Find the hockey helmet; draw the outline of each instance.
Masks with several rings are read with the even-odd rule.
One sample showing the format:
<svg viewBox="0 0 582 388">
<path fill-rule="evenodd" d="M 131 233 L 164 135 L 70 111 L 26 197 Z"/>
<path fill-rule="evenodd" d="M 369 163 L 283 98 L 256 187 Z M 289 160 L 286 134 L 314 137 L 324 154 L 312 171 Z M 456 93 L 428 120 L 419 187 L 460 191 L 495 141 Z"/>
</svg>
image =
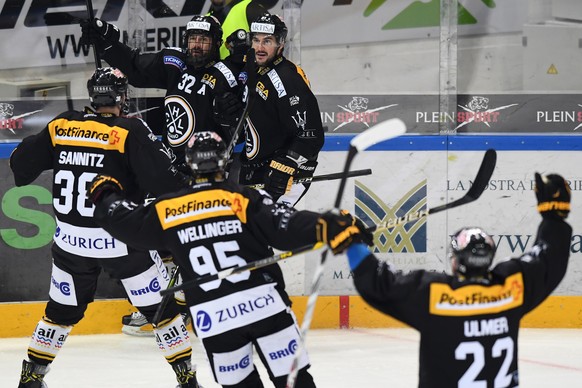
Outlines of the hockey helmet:
<svg viewBox="0 0 582 388">
<path fill-rule="evenodd" d="M 185 158 L 186 162 L 191 169 L 195 177 L 202 175 L 211 174 L 224 171 L 226 160 L 225 156 L 226 148 L 225 144 L 220 136 L 214 132 L 209 131 L 195 132 L 186 144 Z"/>
<path fill-rule="evenodd" d="M 127 92 L 128 88 L 128 79 L 120 70 L 114 67 L 97 68 L 87 83 L 87 87 L 90 101 L 92 106 L 97 109 L 104 106 L 119 106 L 124 111 L 128 106 Z"/>
<path fill-rule="evenodd" d="M 496 246 L 491 236 L 478 227 L 470 227 L 461 229 L 452 236 L 450 247 L 450 257 L 456 261 L 454 268 L 455 272 L 469 278 L 485 276 L 491 266 L 496 250 Z"/>
<path fill-rule="evenodd" d="M 222 41 L 223 31 L 220 23 L 217 18 L 211 15 L 196 15 L 187 24 L 182 43 L 183 49 L 187 51 L 187 62 L 195 66 L 201 66 L 213 60 L 218 60 L 220 55 L 219 52 Z M 211 47 L 208 53 L 198 57 L 194 57 L 188 49 L 188 41 L 190 37 L 199 34 L 211 37 L 212 40 Z"/>
<path fill-rule="evenodd" d="M 259 33 L 267 34 L 275 36 L 279 44 L 284 44 L 287 36 L 288 30 L 286 25 L 281 18 L 277 15 L 265 13 L 256 19 L 251 23 L 250 29 L 251 39 L 254 34 Z"/>
</svg>

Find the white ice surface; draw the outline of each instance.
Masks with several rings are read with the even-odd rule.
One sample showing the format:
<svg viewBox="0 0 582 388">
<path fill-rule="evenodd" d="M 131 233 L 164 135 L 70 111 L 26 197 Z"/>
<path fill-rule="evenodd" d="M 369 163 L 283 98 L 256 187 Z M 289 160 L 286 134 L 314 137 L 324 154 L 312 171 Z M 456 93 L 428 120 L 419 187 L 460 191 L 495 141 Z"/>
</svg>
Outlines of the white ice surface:
<svg viewBox="0 0 582 388">
<path fill-rule="evenodd" d="M 417 386 L 418 333 L 410 329 L 355 329 L 345 330 L 322 329 L 309 331 L 307 345 L 312 364 L 311 371 L 319 388 L 357 388 L 366 387 L 412 388 Z M 126 388 L 131 387 L 174 388 L 176 384 L 173 372 L 157 349 L 154 339 L 133 337 L 122 334 L 106 335 L 74 335 L 74 330 L 54 362 L 50 372 L 45 379 L 49 388 Z M 582 329 L 522 329 L 520 336 L 520 353 L 519 357 L 521 386 L 525 388 L 541 388 L 554 387 L 567 388 L 582 387 Z M 29 342 L 28 338 L 0 339 L 0 388 L 16 387 L 22 362 Z M 193 338 L 193 362 L 197 364 L 199 381 L 206 388 L 219 387 L 214 381 L 198 340 Z M 265 387 L 272 387 L 258 358 L 255 363 L 264 379 Z"/>
</svg>

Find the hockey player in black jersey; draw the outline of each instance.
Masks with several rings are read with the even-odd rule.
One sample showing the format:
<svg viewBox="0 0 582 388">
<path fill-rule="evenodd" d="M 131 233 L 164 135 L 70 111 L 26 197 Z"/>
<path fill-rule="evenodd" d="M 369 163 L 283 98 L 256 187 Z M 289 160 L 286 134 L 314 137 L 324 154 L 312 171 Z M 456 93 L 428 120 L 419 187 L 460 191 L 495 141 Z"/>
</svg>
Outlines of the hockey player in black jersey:
<svg viewBox="0 0 582 388">
<path fill-rule="evenodd" d="M 95 220 L 113 235 L 129 244 L 146 249 L 161 249 L 171 251 L 186 281 L 251 262 L 272 255 L 271 246 L 283 250 L 329 240 L 334 247 L 348 245 L 359 231 L 353 224 L 357 221 L 350 215 L 320 214 L 308 211 L 298 211 L 284 204 L 276 204 L 268 194 L 224 180 L 225 145 L 216 133 L 202 132 L 194 135 L 187 145 L 186 159 L 193 172 L 194 182 L 192 186 L 171 194 L 162 196 L 147 205 L 138 205 L 126 200 L 125 188 L 106 177 L 94 180 L 90 189 L 90 196 L 96 203 Z M 222 280 L 211 281 L 185 290 L 186 300 L 192 315 L 194 328 L 205 349 L 216 381 L 223 386 L 257 388 L 264 387 L 253 363 L 253 346 L 257 352 L 276 387 L 285 387 L 299 333 L 286 291 L 282 272 L 278 264 L 230 276 Z M 308 371 L 309 361 L 305 352 L 300 362 L 297 387 L 307 388 L 316 386 Z"/>
<path fill-rule="evenodd" d="M 141 53 L 136 49 L 131 48 L 119 41 L 120 32 L 117 27 L 99 19 L 82 21 L 81 25 L 83 33 L 81 42 L 93 44 L 108 63 L 121 69 L 128 77 L 130 84 L 136 87 L 165 89 L 165 109 L 166 127 L 162 134 L 162 138 L 176 156 L 174 163 L 181 171 L 190 171 L 184 163 L 184 149 L 185 145 L 194 132 L 211 130 L 217 132 L 228 141 L 242 114 L 241 89 L 239 85 L 238 76 L 242 66 L 232 61 L 219 61 L 219 49 L 222 43 L 222 27 L 215 17 L 198 15 L 193 17 L 186 27 L 181 47 L 167 47 L 156 53 Z M 123 332 L 133 335 L 143 335 L 150 332 L 143 316 L 136 312 L 122 318 Z M 165 257 L 168 267 L 172 266 L 171 258 Z"/>
<path fill-rule="evenodd" d="M 173 151 L 177 158 L 175 164 L 180 167 L 184 163 L 183 154 L 184 146 L 195 131 L 216 131 L 228 141 L 231 136 L 231 132 L 242 113 L 243 107 L 238 79 L 238 70 L 228 63 L 219 60 L 219 49 L 222 43 L 222 29 L 220 23 L 212 16 L 193 16 L 186 26 L 181 47 L 167 47 L 156 53 L 141 53 L 119 41 L 120 32 L 117 27 L 99 19 L 81 21 L 82 33 L 81 42 L 85 44 L 93 44 L 107 63 L 120 69 L 127 75 L 130 84 L 136 87 L 165 89 L 165 109 L 166 127 L 163 133 L 163 140 Z"/>
<path fill-rule="evenodd" d="M 11 154 L 10 164 L 17 187 L 30 184 L 44 171 L 53 170 L 53 208 L 57 226 L 52 247 L 53 262 L 48 301 L 44 315 L 34 330 L 28 350 L 28 360 L 23 361 L 19 388 L 45 388 L 44 376 L 72 329 L 83 317 L 89 303 L 93 302 L 100 272 L 104 269 L 112 277 L 121 281 L 132 304 L 151 321 L 161 300 L 158 290 L 167 286 L 168 279 L 161 261 L 156 264 L 152 259 L 160 258 L 155 253 L 136 249 L 113 237 L 95 223 L 93 218 L 94 206 L 87 196 L 88 185 L 99 174 L 107 174 L 124 187 L 129 198 L 139 202 L 143 200 L 144 191 L 158 195 L 182 187 L 184 178 L 171 163 L 169 150 L 156 137 L 141 119 L 121 117 L 127 103 L 127 79 L 119 69 L 109 67 L 97 69 L 87 83 L 91 104 L 95 110 L 88 108 L 84 111 L 67 111 L 57 116 L 38 134 L 25 138 Z M 190 361 L 192 350 L 188 333 L 175 302 L 171 300 L 158 326 L 154 329 L 158 346 L 176 373 L 180 387 L 198 388 L 195 374 Z M 84 381 L 81 386 L 92 385 Z"/>
<path fill-rule="evenodd" d="M 420 332 L 419 373 L 419 388 L 468 387 L 499 388 L 519 386 L 518 362 L 518 332 L 521 318 L 544 301 L 560 283 L 566 272 L 570 250 L 572 227 L 564 221 L 570 210 L 570 189 L 567 182 L 559 175 L 541 176 L 535 173 L 535 190 L 538 202 L 537 209 L 542 217 L 533 248 L 520 257 L 502 261 L 491 268 L 496 248 L 493 239 L 481 229 L 476 227 L 463 228 L 453 235 L 450 246 L 450 256 L 453 275 L 419 270 L 405 274 L 395 271 L 389 263 L 376 259 L 363 244 L 353 244 L 346 250 L 356 289 L 365 301 L 378 310 L 406 323 Z"/>
<path fill-rule="evenodd" d="M 312 177 L 317 165 L 317 157 L 324 143 L 324 134 L 317 100 L 310 88 L 309 82 L 302 69 L 282 56 L 288 31 L 285 23 L 276 15 L 264 14 L 250 24 L 251 47 L 255 50 L 256 62 L 258 69 L 255 86 L 249 85 L 253 92 L 246 131 L 245 147 L 242 156 L 239 182 L 243 184 L 264 183 L 266 191 L 279 201 L 295 205 L 306 192 L 310 184 L 292 184 L 294 178 Z"/>
</svg>

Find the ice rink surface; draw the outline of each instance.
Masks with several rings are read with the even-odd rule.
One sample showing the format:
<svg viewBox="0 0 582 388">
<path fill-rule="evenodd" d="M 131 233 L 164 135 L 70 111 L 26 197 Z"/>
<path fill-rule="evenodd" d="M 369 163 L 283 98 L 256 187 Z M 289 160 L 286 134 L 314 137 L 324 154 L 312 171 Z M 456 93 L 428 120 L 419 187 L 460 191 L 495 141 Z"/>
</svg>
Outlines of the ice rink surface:
<svg viewBox="0 0 582 388">
<path fill-rule="evenodd" d="M 307 338 L 307 345 L 312 365 L 311 371 L 319 388 L 366 388 L 371 387 L 412 388 L 417 386 L 418 333 L 410 329 L 352 329 L 348 330 L 321 329 L 309 331 Z M 53 364 L 50 372 L 45 379 L 49 388 L 135 388 L 140 387 L 163 388 L 174 388 L 176 384 L 173 372 L 162 357 L 153 338 L 133 337 L 122 334 L 106 335 L 74 335 L 74 330 Z M 543 388 L 554 387 L 567 388 L 582 387 L 582 329 L 521 329 L 519 345 L 520 386 L 526 388 Z M 29 342 L 28 338 L 0 339 L 0 388 L 16 388 L 22 361 Z M 197 364 L 199 381 L 206 388 L 219 387 L 214 381 L 198 340 L 193 338 L 193 362 Z M 266 388 L 272 386 L 258 358 L 254 361 L 264 379 Z"/>
</svg>

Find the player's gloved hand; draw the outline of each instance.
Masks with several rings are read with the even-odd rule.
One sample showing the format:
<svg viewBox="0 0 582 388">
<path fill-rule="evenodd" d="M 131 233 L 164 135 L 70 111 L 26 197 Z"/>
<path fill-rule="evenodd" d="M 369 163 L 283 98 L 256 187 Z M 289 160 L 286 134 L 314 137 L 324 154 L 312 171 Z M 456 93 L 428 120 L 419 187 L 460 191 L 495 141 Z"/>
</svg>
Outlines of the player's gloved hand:
<svg viewBox="0 0 582 388">
<path fill-rule="evenodd" d="M 231 92 L 227 92 L 222 95 L 215 97 L 214 106 L 214 120 L 222 129 L 221 134 L 227 143 L 230 143 L 233 136 L 239 120 L 241 119 L 244 107 L 243 103 L 237 95 Z"/>
<path fill-rule="evenodd" d="M 281 196 L 285 194 L 291 190 L 293 179 L 298 169 L 298 163 L 286 155 L 281 155 L 271 160 L 268 171 L 265 178 L 265 190 L 272 196 L 275 201 Z"/>
<path fill-rule="evenodd" d="M 92 20 L 85 19 L 80 22 L 82 33 L 80 40 L 80 43 L 84 45 L 94 45 L 98 50 L 103 51 L 110 47 L 114 43 L 119 41 L 120 35 L 120 31 L 117 26 L 116 26 L 96 18 Z"/>
<path fill-rule="evenodd" d="M 214 111 L 215 119 L 221 124 L 229 124 L 236 125 L 237 121 L 240 119 L 244 106 L 240 98 L 234 93 L 230 92 L 226 92 L 226 93 L 216 96 L 214 102 Z"/>
<path fill-rule="evenodd" d="M 225 45 L 229 51 L 231 55 L 237 55 L 244 56 L 247 52 L 250 47 L 250 40 L 249 33 L 243 29 L 238 29 L 232 33 L 227 37 L 225 41 Z"/>
<path fill-rule="evenodd" d="M 537 210 L 544 218 L 564 219 L 568 216 L 570 209 L 571 191 L 568 184 L 562 176 L 555 174 L 551 174 L 543 176 L 536 172 L 535 175 L 535 193 L 538 201 Z"/>
<path fill-rule="evenodd" d="M 103 194 L 110 192 L 121 193 L 123 192 L 123 187 L 118 180 L 110 176 L 104 175 L 99 174 L 91 181 L 87 196 L 92 203 L 96 204 L 103 198 Z"/>
<path fill-rule="evenodd" d="M 352 244 L 361 242 L 369 245 L 373 245 L 373 237 L 372 233 L 368 231 L 364 223 L 356 217 L 352 215 L 346 210 L 342 210 L 339 212 L 333 210 L 322 214 L 318 221 L 317 229 L 317 236 L 318 240 L 327 244 L 334 254 L 338 254 L 342 253 Z"/>
</svg>

